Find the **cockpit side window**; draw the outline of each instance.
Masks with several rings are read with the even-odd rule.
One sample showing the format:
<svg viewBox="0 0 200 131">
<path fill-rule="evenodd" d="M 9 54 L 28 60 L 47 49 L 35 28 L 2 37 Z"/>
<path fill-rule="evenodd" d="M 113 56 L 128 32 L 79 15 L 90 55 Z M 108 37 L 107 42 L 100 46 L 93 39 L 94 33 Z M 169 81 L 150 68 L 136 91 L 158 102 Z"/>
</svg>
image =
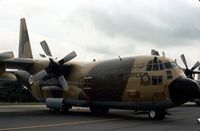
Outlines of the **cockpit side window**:
<svg viewBox="0 0 200 131">
<path fill-rule="evenodd" d="M 173 67 L 174 68 L 178 68 L 179 67 L 175 62 L 171 62 L 171 63 Z"/>
<path fill-rule="evenodd" d="M 159 66 L 160 70 L 164 70 L 164 67 L 162 63 L 160 63 Z"/>
<path fill-rule="evenodd" d="M 163 80 L 162 76 L 152 76 L 152 85 L 162 85 L 163 84 Z"/>
<path fill-rule="evenodd" d="M 170 69 L 174 67 L 170 64 L 172 63 L 164 63 L 164 65 L 166 69 Z"/>
</svg>

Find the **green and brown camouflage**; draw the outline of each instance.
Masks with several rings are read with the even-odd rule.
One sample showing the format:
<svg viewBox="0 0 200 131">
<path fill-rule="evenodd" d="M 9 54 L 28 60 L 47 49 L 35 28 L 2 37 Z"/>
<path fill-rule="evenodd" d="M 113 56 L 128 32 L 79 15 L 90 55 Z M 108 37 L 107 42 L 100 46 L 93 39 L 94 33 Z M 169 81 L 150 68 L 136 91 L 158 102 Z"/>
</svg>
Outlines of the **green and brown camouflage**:
<svg viewBox="0 0 200 131">
<path fill-rule="evenodd" d="M 170 83 L 174 80 L 178 78 L 186 78 L 183 71 L 176 65 L 175 61 L 165 57 L 153 56 L 136 56 L 138 57 L 123 58 L 97 62 L 85 63 L 70 63 L 64 64 L 62 72 L 64 73 L 65 78 L 68 82 L 70 87 L 68 91 L 64 91 L 59 85 L 59 81 L 54 78 L 47 79 L 38 81 L 33 84 L 31 90 L 39 97 L 44 100 L 48 98 L 61 98 L 73 100 L 88 100 L 88 102 L 98 101 L 123 102 L 151 102 L 149 103 L 158 102 L 170 102 L 169 87 Z M 151 69 L 147 68 L 151 65 Z M 155 58 L 156 62 L 154 64 Z"/>
<path fill-rule="evenodd" d="M 20 28 L 19 43 L 19 48 L 18 57 L 21 58 L 33 58 L 32 53 L 31 46 L 30 42 L 27 28 L 25 18 L 21 18 L 23 19 L 20 19 Z"/>
<path fill-rule="evenodd" d="M 15 75 L 14 74 L 14 73 L 6 71 L 6 66 L 4 64 L 0 63 L 0 88 L 8 88 L 13 86 L 17 81 L 17 79 Z M 3 60 L 13 58 L 14 56 L 12 51 L 7 51 L 9 52 L 0 53 L 0 59 Z"/>
<path fill-rule="evenodd" d="M 16 58 L 0 59 L 1 65 L 8 68 L 13 68 L 20 69 L 16 74 L 17 78 L 23 82 L 32 92 L 36 96 L 46 103 L 47 107 L 53 110 L 66 110 L 73 106 L 90 107 L 91 112 L 108 112 L 108 110 L 112 108 L 117 109 L 125 109 L 149 111 L 149 117 L 153 119 L 164 119 L 165 115 L 165 109 L 180 105 L 186 102 L 199 97 L 200 92 L 199 85 L 194 81 L 187 78 L 181 68 L 177 65 L 175 61 L 169 58 L 155 55 L 130 57 L 126 58 L 120 58 L 102 61 L 95 61 L 87 63 L 71 62 L 67 62 L 76 56 L 75 52 L 72 52 L 58 62 L 49 57 L 49 61 L 43 60 L 32 59 L 32 52 L 28 53 L 31 49 L 30 42 L 27 40 L 28 32 L 27 35 L 21 35 L 25 37 L 22 43 L 27 43 L 25 44 L 19 44 L 19 54 L 20 58 Z M 43 50 L 50 53 L 51 54 L 49 50 Z M 22 25 L 21 27 L 27 27 Z M 41 77 L 36 77 L 37 75 Z"/>
</svg>

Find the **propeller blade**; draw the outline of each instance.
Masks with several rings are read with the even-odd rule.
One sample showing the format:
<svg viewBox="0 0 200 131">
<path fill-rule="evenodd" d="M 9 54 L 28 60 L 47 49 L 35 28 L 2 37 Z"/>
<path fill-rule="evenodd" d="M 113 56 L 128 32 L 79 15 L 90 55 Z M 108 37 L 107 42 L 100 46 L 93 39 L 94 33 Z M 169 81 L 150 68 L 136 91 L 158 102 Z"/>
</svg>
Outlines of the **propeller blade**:
<svg viewBox="0 0 200 131">
<path fill-rule="evenodd" d="M 48 45 L 45 40 L 41 42 L 40 43 L 40 44 L 44 51 L 46 55 L 52 57 L 52 55 Z"/>
<path fill-rule="evenodd" d="M 200 74 L 200 71 L 194 71 L 191 73 L 196 74 Z"/>
<path fill-rule="evenodd" d="M 183 53 L 181 56 L 181 58 L 186 68 L 187 69 L 188 69 L 187 62 L 185 57 Z"/>
<path fill-rule="evenodd" d="M 77 56 L 75 52 L 76 51 L 73 51 L 67 55 L 62 59 L 59 61 L 57 62 L 61 65 L 64 64 L 64 63 L 69 61 L 76 57 Z"/>
<path fill-rule="evenodd" d="M 69 88 L 68 84 L 66 80 L 62 74 L 59 78 L 58 76 L 58 79 L 64 91 L 67 91 Z"/>
<path fill-rule="evenodd" d="M 46 70 L 43 70 L 39 72 L 34 75 L 33 76 L 33 81 L 36 81 L 43 78 L 43 77 L 47 75 L 47 74 Z"/>
<path fill-rule="evenodd" d="M 191 69 L 192 71 L 199 67 L 200 66 L 200 62 L 198 60 L 193 67 Z"/>
</svg>

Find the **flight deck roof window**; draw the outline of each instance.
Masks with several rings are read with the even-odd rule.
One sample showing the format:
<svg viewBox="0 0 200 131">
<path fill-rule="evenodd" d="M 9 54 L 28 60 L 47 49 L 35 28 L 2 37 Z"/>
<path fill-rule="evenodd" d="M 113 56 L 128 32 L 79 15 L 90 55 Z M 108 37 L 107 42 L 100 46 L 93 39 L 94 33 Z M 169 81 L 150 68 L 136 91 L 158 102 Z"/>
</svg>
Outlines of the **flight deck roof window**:
<svg viewBox="0 0 200 131">
<path fill-rule="evenodd" d="M 146 71 L 157 71 L 165 69 L 164 68 L 163 63 L 159 60 L 154 61 L 156 60 L 154 60 L 150 60 L 152 61 L 149 61 L 146 67 Z"/>
</svg>

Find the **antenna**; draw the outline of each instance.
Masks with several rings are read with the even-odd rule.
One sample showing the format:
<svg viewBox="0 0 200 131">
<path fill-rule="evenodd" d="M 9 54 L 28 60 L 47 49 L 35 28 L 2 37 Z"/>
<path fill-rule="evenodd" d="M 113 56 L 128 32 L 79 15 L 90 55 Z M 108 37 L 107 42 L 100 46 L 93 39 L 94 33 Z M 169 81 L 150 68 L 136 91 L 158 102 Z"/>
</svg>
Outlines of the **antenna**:
<svg viewBox="0 0 200 131">
<path fill-rule="evenodd" d="M 122 63 L 122 60 L 120 56 L 119 55 L 119 59 Z"/>
<path fill-rule="evenodd" d="M 166 57 L 165 53 L 166 52 L 162 51 L 162 56 L 165 57 Z"/>
</svg>

